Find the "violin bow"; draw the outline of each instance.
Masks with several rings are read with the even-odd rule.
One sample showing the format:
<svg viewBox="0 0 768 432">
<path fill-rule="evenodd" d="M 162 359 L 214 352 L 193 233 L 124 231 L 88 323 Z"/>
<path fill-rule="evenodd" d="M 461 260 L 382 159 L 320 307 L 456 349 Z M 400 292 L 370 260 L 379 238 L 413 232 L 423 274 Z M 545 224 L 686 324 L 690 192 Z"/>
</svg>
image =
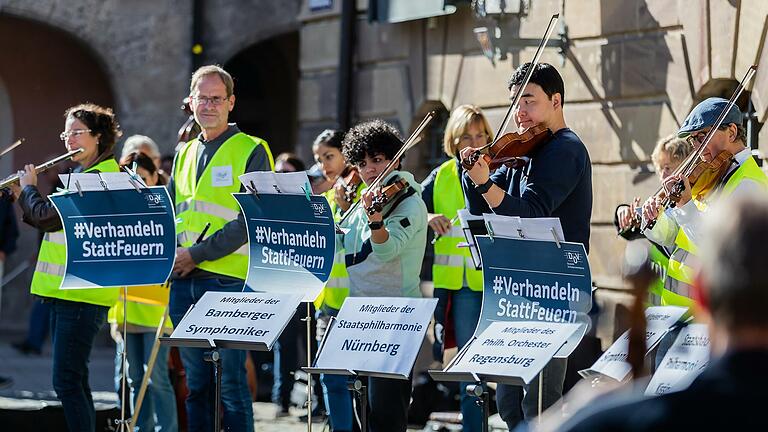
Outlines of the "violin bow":
<svg viewBox="0 0 768 432">
<path fill-rule="evenodd" d="M 559 19 L 559 14 L 553 14 L 533 58 L 521 84 L 519 86 L 512 99 L 509 107 L 504 117 L 500 126 L 491 142 L 480 148 L 476 151 L 482 151 L 492 146 L 502 135 L 511 119 L 514 109 L 518 106 L 524 90 L 529 82 L 534 70 L 538 63 Z"/>
<path fill-rule="evenodd" d="M 418 138 L 435 116 L 435 111 L 430 111 L 422 120 L 417 127 L 404 143 L 385 168 L 373 181 L 370 185 L 366 185 L 368 190 L 372 190 L 380 184 L 384 177 L 388 175 L 404 154 L 418 142 Z M 347 210 L 338 223 L 339 225 L 346 220 L 346 218 L 358 208 L 362 200 L 358 200 Z"/>
<path fill-rule="evenodd" d="M 687 172 L 690 168 L 694 166 L 695 161 L 699 158 L 710 142 L 718 128 L 719 128 L 730 110 L 734 105 L 746 86 L 756 73 L 757 65 L 751 65 L 745 75 L 731 96 L 726 106 L 721 112 L 712 126 L 705 136 L 699 148 L 688 156 L 681 165 L 673 171 L 672 175 L 678 175 Z M 651 220 L 641 225 L 641 232 L 647 229 L 652 229 L 655 224 L 655 220 Z M 668 193 L 663 205 L 673 205 Z M 653 196 L 658 195 L 663 189 L 662 185 Z M 685 188 L 679 184 L 675 189 Z"/>
<path fill-rule="evenodd" d="M 707 133 L 700 146 L 694 153 L 695 157 L 688 160 L 685 169 L 686 173 L 693 165 L 695 160 L 699 158 L 708 145 L 717 130 L 722 124 L 725 118 L 748 83 L 755 75 L 757 67 L 756 65 L 751 65 L 742 80 L 734 91 L 725 107 L 721 112 L 715 122 Z"/>
</svg>

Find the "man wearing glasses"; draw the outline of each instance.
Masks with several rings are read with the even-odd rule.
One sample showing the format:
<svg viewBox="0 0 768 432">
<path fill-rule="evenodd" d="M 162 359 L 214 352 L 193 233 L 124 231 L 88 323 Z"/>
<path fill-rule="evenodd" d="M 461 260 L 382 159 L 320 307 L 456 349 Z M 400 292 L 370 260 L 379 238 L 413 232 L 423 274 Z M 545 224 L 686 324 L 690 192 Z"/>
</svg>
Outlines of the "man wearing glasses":
<svg viewBox="0 0 768 432">
<path fill-rule="evenodd" d="M 174 162 L 173 174 L 168 188 L 176 208 L 178 245 L 171 283 L 170 304 L 170 318 L 177 325 L 190 306 L 196 302 L 208 291 L 242 292 L 247 273 L 248 257 L 246 227 L 233 193 L 244 191 L 237 178 L 247 172 L 273 170 L 273 159 L 266 141 L 242 133 L 235 124 L 226 122 L 235 102 L 232 76 L 219 66 L 203 66 L 193 74 L 190 87 L 191 107 L 196 121 L 203 131 L 180 149 Z M 251 399 L 246 380 L 245 363 L 245 351 L 220 349 L 223 372 L 222 380 L 223 424 L 225 431 L 254 431 Z M 213 368 L 203 358 L 204 349 L 183 347 L 180 351 L 186 374 L 187 384 L 190 391 L 186 403 L 190 431 L 210 431 L 213 427 Z M 208 237 L 197 241 L 209 223 Z"/>
<path fill-rule="evenodd" d="M 768 178 L 751 156 L 751 150 L 745 146 L 746 132 L 742 124 L 743 116 L 738 107 L 733 106 L 708 144 L 701 152 L 700 160 L 711 163 L 723 150 L 734 156 L 724 175 L 706 197 L 699 199 L 692 197 L 691 188 L 686 175 L 674 174 L 665 179 L 663 185 L 668 195 L 680 181 L 685 187 L 675 208 L 663 209 L 654 197 L 649 198 L 643 206 L 643 220 L 657 220 L 653 228 L 645 230 L 646 237 L 660 245 L 674 249 L 669 261 L 666 280 L 661 299 L 662 305 L 692 307 L 691 288 L 698 269 L 697 247 L 705 234 L 700 227 L 702 214 L 707 211 L 709 205 L 730 195 L 744 195 L 768 192 Z M 678 132 L 678 137 L 687 139 L 696 151 L 700 149 L 706 136 L 728 103 L 726 99 L 713 97 L 702 101 L 691 111 Z M 676 331 L 670 332 L 662 341 L 657 352 L 657 363 L 664 355 L 679 332 L 679 326 Z"/>
</svg>

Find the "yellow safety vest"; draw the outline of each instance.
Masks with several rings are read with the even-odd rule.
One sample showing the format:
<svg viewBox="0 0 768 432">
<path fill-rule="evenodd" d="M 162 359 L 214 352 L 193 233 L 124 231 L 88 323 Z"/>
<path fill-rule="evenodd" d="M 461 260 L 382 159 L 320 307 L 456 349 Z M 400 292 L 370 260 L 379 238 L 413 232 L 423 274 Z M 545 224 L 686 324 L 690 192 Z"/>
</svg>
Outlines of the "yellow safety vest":
<svg viewBox="0 0 768 432">
<path fill-rule="evenodd" d="M 203 231 L 206 224 L 210 223 L 209 235 L 223 228 L 225 224 L 237 218 L 240 208 L 232 194 L 240 191 L 239 176 L 245 173 L 248 156 L 259 146 L 263 146 L 268 156 L 271 168 L 275 169 L 270 149 L 264 140 L 240 132 L 227 139 L 215 153 L 197 181 L 197 173 L 199 141 L 195 139 L 187 143 L 178 153 L 174 169 L 175 196 L 177 221 L 176 230 L 178 244 L 186 248 L 192 246 Z M 238 250 L 219 259 L 197 263 L 198 268 L 211 272 L 241 279 L 246 279 L 248 267 L 248 243 Z"/>
<path fill-rule="evenodd" d="M 349 277 L 345 263 L 345 251 L 343 248 L 335 253 L 333 264 L 329 278 L 323 290 L 314 303 L 316 308 L 320 308 L 324 305 L 337 310 L 340 309 L 344 301 L 349 294 Z M 323 194 L 329 203 L 336 222 L 341 219 L 342 214 L 335 201 L 335 189 L 332 188 Z M 354 202 L 359 200 L 361 192 L 365 187 L 361 181 L 356 192 Z"/>
<path fill-rule="evenodd" d="M 126 318 L 127 323 L 133 325 L 156 328 L 162 319 L 163 315 L 166 311 L 169 299 L 169 283 L 157 285 L 134 287 L 129 287 L 127 291 L 127 301 L 125 306 Z M 108 322 L 113 323 L 122 324 L 123 320 L 123 299 L 119 299 L 108 311 Z M 165 329 L 173 330 L 173 326 L 170 319 L 166 319 Z"/>
<path fill-rule="evenodd" d="M 662 305 L 671 305 L 691 307 L 694 303 L 691 299 L 691 289 L 695 276 L 695 272 L 699 267 L 696 255 L 697 251 L 696 245 L 686 236 L 682 229 L 679 229 L 675 242 L 676 248 L 670 257 L 664 289 L 662 293 Z M 731 194 L 736 187 L 745 179 L 751 180 L 768 189 L 768 178 L 751 156 L 750 156 L 745 162 L 740 165 L 727 181 L 723 187 L 718 199 L 722 199 Z M 696 202 L 697 207 L 701 209 L 706 207 L 706 203 Z"/>
<path fill-rule="evenodd" d="M 432 269 L 434 287 L 455 290 L 461 289 L 465 278 L 470 289 L 474 291 L 483 291 L 483 280 L 482 271 L 474 269 L 469 249 L 456 247 L 460 243 L 466 241 L 457 220 L 453 226 L 451 232 L 436 241 L 434 247 L 434 263 Z M 458 168 L 455 160 L 451 159 L 443 163 L 438 170 L 434 183 L 433 192 L 434 213 L 442 214 L 449 219 L 453 219 L 456 215 L 458 210 L 465 208 L 465 202 L 459 178 Z"/>
<path fill-rule="evenodd" d="M 60 289 L 65 272 L 66 262 L 66 245 L 65 234 L 63 230 L 45 233 L 40 249 L 36 266 L 31 285 L 31 293 L 43 297 L 55 298 L 69 301 L 80 302 L 104 306 L 112 306 L 118 298 L 118 288 Z M 115 159 L 109 159 L 83 171 L 87 172 L 119 172 L 119 167 Z"/>
</svg>

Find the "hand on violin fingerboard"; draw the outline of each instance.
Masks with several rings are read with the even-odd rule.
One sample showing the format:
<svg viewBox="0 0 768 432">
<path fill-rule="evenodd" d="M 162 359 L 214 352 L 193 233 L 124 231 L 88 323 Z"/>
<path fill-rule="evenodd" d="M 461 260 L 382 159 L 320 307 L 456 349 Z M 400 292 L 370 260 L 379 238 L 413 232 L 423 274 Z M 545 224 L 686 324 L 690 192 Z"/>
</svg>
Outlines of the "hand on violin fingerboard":
<svg viewBox="0 0 768 432">
<path fill-rule="evenodd" d="M 485 184 L 490 177 L 490 170 L 486 160 L 482 157 L 479 157 L 472 167 L 467 172 L 471 180 L 477 185 Z M 476 149 L 468 147 L 461 150 L 460 155 L 463 160 L 469 158 Z"/>
<path fill-rule="evenodd" d="M 367 190 L 363 193 L 361 198 L 364 208 L 367 210 L 371 208 L 375 197 L 379 195 L 382 188 L 378 187 L 373 190 Z M 383 220 L 382 214 L 377 211 L 372 212 L 366 211 L 366 214 L 370 222 L 378 222 Z"/>
<path fill-rule="evenodd" d="M 675 175 L 672 175 L 664 180 L 664 188 L 668 196 L 671 200 L 675 201 L 677 206 L 682 206 L 689 202 L 692 198 L 691 187 L 687 177 L 679 174 Z M 679 190 L 681 184 L 683 190 Z"/>
<path fill-rule="evenodd" d="M 335 191 L 334 196 L 334 200 L 338 207 L 342 209 L 345 213 L 351 206 L 351 204 L 346 198 L 346 190 L 344 186 L 340 184 L 336 184 L 334 188 Z"/>
</svg>

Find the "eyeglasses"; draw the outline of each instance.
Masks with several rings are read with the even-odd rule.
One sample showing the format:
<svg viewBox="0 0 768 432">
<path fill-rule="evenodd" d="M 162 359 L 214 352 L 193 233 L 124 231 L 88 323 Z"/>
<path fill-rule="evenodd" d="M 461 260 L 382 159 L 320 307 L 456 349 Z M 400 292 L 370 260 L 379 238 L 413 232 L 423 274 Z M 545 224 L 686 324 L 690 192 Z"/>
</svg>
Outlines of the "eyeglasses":
<svg viewBox="0 0 768 432">
<path fill-rule="evenodd" d="M 86 133 L 90 133 L 92 131 L 89 129 L 79 129 L 77 130 L 65 131 L 60 134 L 59 137 L 62 141 L 66 141 L 70 136 L 78 137 Z"/>
<path fill-rule="evenodd" d="M 696 146 L 703 143 L 703 139 L 704 140 L 711 129 L 706 129 L 689 135 L 686 139 L 690 145 Z M 728 124 L 724 126 L 720 126 L 717 130 L 724 130 L 728 128 Z"/>
<path fill-rule="evenodd" d="M 203 96 L 194 96 L 191 98 L 196 104 L 203 105 L 209 103 L 215 106 L 219 106 L 225 101 L 229 99 L 228 97 L 215 96 L 211 97 Z"/>
</svg>

